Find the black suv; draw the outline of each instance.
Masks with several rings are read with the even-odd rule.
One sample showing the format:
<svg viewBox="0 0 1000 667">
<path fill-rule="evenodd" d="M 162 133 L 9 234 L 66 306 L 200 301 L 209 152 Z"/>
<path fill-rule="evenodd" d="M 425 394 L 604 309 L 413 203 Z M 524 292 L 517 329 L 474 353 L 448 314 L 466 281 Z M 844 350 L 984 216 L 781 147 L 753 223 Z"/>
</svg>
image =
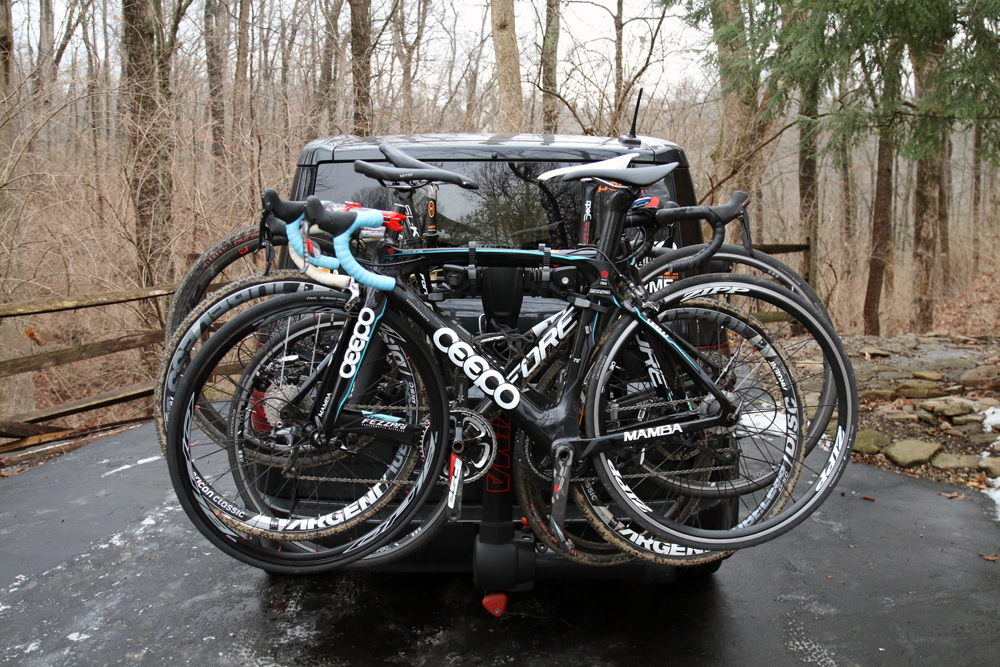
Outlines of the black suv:
<svg viewBox="0 0 1000 667">
<path fill-rule="evenodd" d="M 353 201 L 367 207 L 391 210 L 396 198 L 391 190 L 354 171 L 353 161 L 385 162 L 378 145 L 387 142 L 412 157 L 464 175 L 481 186 L 473 191 L 451 186 L 422 190 L 413 199 L 413 213 L 436 225 L 439 245 L 464 245 L 471 241 L 483 246 L 537 249 L 542 243 L 551 248 L 567 248 L 596 237 L 608 188 L 598 187 L 591 212 L 592 229 L 584 221 L 585 186 L 578 183 L 540 182 L 534 177 L 549 169 L 636 153 L 632 165 L 679 163 L 678 168 L 644 193 L 655 207 L 657 200 L 674 201 L 683 206 L 697 204 L 684 150 L 672 142 L 646 137 L 603 138 L 599 137 L 517 134 L 430 134 L 387 137 L 334 136 L 309 142 L 299 157 L 290 199 L 302 200 L 311 195 L 336 202 Z M 660 580 L 673 576 L 672 569 L 637 563 L 608 568 L 590 568 L 569 563 L 538 545 L 515 503 L 510 472 L 512 429 L 496 428 L 500 448 L 494 465 L 485 478 L 465 488 L 461 521 L 450 523 L 427 548 L 386 568 L 399 571 L 472 571 L 480 589 L 513 590 L 528 588 L 538 577 L 642 577 Z M 523 295 L 489 285 L 488 276 L 479 297 L 444 302 L 469 331 L 480 331 L 492 321 L 524 331 L 565 306 L 559 301 Z M 703 242 L 700 224 L 688 222 L 666 232 L 658 241 L 679 247 Z"/>
</svg>

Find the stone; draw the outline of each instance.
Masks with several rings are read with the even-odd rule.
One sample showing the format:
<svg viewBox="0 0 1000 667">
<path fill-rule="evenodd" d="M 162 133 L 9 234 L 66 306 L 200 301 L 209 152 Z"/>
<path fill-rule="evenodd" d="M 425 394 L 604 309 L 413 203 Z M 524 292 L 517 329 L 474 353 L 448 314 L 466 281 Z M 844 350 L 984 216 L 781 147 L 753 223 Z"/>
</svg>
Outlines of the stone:
<svg viewBox="0 0 1000 667">
<path fill-rule="evenodd" d="M 918 408 L 915 413 L 918 415 L 919 419 L 933 426 L 937 426 L 939 422 L 938 418 L 936 417 L 934 413 L 922 408 Z"/>
<path fill-rule="evenodd" d="M 964 393 L 964 387 L 961 385 L 950 385 L 943 388 L 945 392 L 950 395 L 959 395 Z"/>
<path fill-rule="evenodd" d="M 996 457 L 987 457 L 979 460 L 977 468 L 989 477 L 995 479 L 1000 477 L 1000 458 Z"/>
<path fill-rule="evenodd" d="M 982 386 L 991 384 L 1000 379 L 1000 366 L 994 365 L 986 365 L 973 368 L 963 373 L 959 379 L 960 383 L 966 386 Z"/>
<path fill-rule="evenodd" d="M 871 389 L 862 393 L 860 397 L 862 399 L 871 401 L 875 400 L 880 401 L 890 401 L 895 399 L 898 395 L 896 391 L 892 389 Z"/>
<path fill-rule="evenodd" d="M 919 416 L 914 412 L 894 411 L 885 414 L 885 418 L 894 421 L 919 422 L 920 420 Z"/>
<path fill-rule="evenodd" d="M 881 450 L 888 458 L 901 467 L 910 467 L 928 462 L 936 454 L 941 447 L 940 443 L 933 443 L 916 440 L 900 440 Z"/>
<path fill-rule="evenodd" d="M 1000 407 L 1000 400 L 995 399 L 987 397 L 977 398 L 974 400 L 978 410 L 983 410 L 989 407 Z"/>
<path fill-rule="evenodd" d="M 933 413 L 940 416 L 951 417 L 970 414 L 974 411 L 974 405 L 963 401 L 949 401 L 949 402 L 937 405 L 933 410 Z"/>
<path fill-rule="evenodd" d="M 946 396 L 947 394 L 941 390 L 934 381 L 914 379 L 903 382 L 896 390 L 899 395 L 908 398 L 934 398 Z"/>
<path fill-rule="evenodd" d="M 890 439 L 877 431 L 869 429 L 865 429 L 857 432 L 854 445 L 854 451 L 864 454 L 869 454 L 878 453 L 882 447 L 890 443 Z"/>
<path fill-rule="evenodd" d="M 914 378 L 927 380 L 932 381 L 939 381 L 943 379 L 943 375 L 935 371 L 915 371 L 911 374 Z"/>
<path fill-rule="evenodd" d="M 934 411 L 935 407 L 944 403 L 945 401 L 937 399 L 922 401 L 918 403 L 918 407 L 930 412 Z"/>
<path fill-rule="evenodd" d="M 882 349 L 873 347 L 865 347 L 860 350 L 861 354 L 865 355 L 869 355 L 872 357 L 887 357 L 891 356 L 891 353 Z"/>
<path fill-rule="evenodd" d="M 913 375 L 910 371 L 906 371 L 888 370 L 886 371 L 881 371 L 877 372 L 877 378 L 884 380 L 895 380 L 893 381 L 911 379 Z"/>
<path fill-rule="evenodd" d="M 970 369 L 976 367 L 976 362 L 972 360 L 964 358 L 946 358 L 942 359 L 930 360 L 923 364 L 925 368 L 937 370 L 953 370 Z"/>
<path fill-rule="evenodd" d="M 954 424 L 959 425 L 980 424 L 984 421 L 985 417 L 983 414 L 973 413 L 974 414 L 959 415 L 955 416 L 952 420 Z"/>
<path fill-rule="evenodd" d="M 994 433 L 975 433 L 968 436 L 967 438 L 972 444 L 979 445 L 990 445 L 998 439 L 998 435 Z"/>
<path fill-rule="evenodd" d="M 931 460 L 931 465 L 937 468 L 949 470 L 960 469 L 975 469 L 979 466 L 980 457 L 973 455 L 959 455 L 947 453 L 940 453 Z"/>
</svg>

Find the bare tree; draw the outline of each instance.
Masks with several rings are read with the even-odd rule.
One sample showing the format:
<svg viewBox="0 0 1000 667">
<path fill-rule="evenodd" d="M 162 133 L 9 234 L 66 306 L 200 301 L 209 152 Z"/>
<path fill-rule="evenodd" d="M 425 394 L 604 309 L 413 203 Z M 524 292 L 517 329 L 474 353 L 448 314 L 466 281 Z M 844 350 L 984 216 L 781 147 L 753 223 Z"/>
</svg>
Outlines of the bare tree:
<svg viewBox="0 0 1000 667">
<path fill-rule="evenodd" d="M 369 136 L 374 132 L 371 91 L 371 63 L 372 51 L 371 0 L 348 0 L 351 11 L 352 84 L 354 92 L 353 133 L 360 136 Z"/>
<path fill-rule="evenodd" d="M 228 7 L 225 0 L 205 0 L 204 11 L 204 30 L 206 73 L 208 88 L 208 108 L 211 126 L 211 149 L 215 178 L 214 189 L 217 194 L 224 188 L 222 182 L 225 163 L 225 103 L 223 97 L 223 78 L 226 51 L 224 47 L 225 19 L 228 13 Z"/>
<path fill-rule="evenodd" d="M 505 133 L 516 133 L 521 131 L 523 112 L 519 51 L 516 38 L 514 4 L 513 0 L 491 0 L 491 17 L 498 86 L 497 98 L 498 102 L 497 131 Z"/>
<path fill-rule="evenodd" d="M 405 0 L 396 0 L 395 13 L 392 19 L 393 31 L 393 44 L 396 56 L 401 68 L 401 83 L 400 88 L 403 99 L 403 108 L 401 128 L 404 133 L 410 133 L 414 130 L 415 108 L 413 93 L 413 83 L 418 63 L 416 56 L 423 40 L 430 7 L 430 0 L 416 0 L 415 17 L 407 17 Z M 407 35 L 409 25 L 413 26 L 413 37 Z"/>
<path fill-rule="evenodd" d="M 558 126 L 559 108 L 557 70 L 558 60 L 558 48 L 560 32 L 560 0 L 547 0 L 544 33 L 541 51 L 542 111 L 542 133 L 554 134 L 558 132 Z"/>
</svg>

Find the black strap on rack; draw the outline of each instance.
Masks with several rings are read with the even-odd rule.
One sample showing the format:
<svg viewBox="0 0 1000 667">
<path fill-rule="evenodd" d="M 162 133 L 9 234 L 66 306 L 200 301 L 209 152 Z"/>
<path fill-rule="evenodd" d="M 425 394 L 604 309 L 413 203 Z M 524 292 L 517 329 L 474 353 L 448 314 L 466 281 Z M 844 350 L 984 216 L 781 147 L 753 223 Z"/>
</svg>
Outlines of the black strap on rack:
<svg viewBox="0 0 1000 667">
<path fill-rule="evenodd" d="M 540 243 L 538 247 L 539 251 L 543 253 L 543 259 L 537 289 L 539 296 L 545 297 L 549 295 L 549 285 L 551 274 L 551 249 L 547 247 L 544 243 Z"/>
<path fill-rule="evenodd" d="M 469 281 L 470 293 L 474 294 L 476 293 L 477 285 L 478 271 L 476 261 L 476 242 L 470 241 L 468 245 L 469 253 L 469 263 L 467 268 L 467 272 Z"/>
</svg>

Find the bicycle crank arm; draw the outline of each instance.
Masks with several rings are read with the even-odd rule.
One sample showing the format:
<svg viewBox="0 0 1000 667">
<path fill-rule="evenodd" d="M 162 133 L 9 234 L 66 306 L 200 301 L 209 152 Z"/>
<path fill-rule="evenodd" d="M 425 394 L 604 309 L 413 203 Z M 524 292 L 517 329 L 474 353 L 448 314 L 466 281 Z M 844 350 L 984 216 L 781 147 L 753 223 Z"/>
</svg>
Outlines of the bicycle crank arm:
<svg viewBox="0 0 1000 667">
<path fill-rule="evenodd" d="M 568 546 L 568 542 L 564 532 L 567 504 L 569 493 L 569 486 L 573 461 L 573 448 L 566 444 L 553 443 L 552 450 L 552 458 L 554 463 L 550 518 L 550 530 L 560 544 Z"/>
<path fill-rule="evenodd" d="M 455 522 L 460 518 L 465 474 L 465 468 L 463 459 L 455 453 L 451 453 L 451 467 L 448 488 L 447 504 L 448 510 L 448 522 Z"/>
</svg>

